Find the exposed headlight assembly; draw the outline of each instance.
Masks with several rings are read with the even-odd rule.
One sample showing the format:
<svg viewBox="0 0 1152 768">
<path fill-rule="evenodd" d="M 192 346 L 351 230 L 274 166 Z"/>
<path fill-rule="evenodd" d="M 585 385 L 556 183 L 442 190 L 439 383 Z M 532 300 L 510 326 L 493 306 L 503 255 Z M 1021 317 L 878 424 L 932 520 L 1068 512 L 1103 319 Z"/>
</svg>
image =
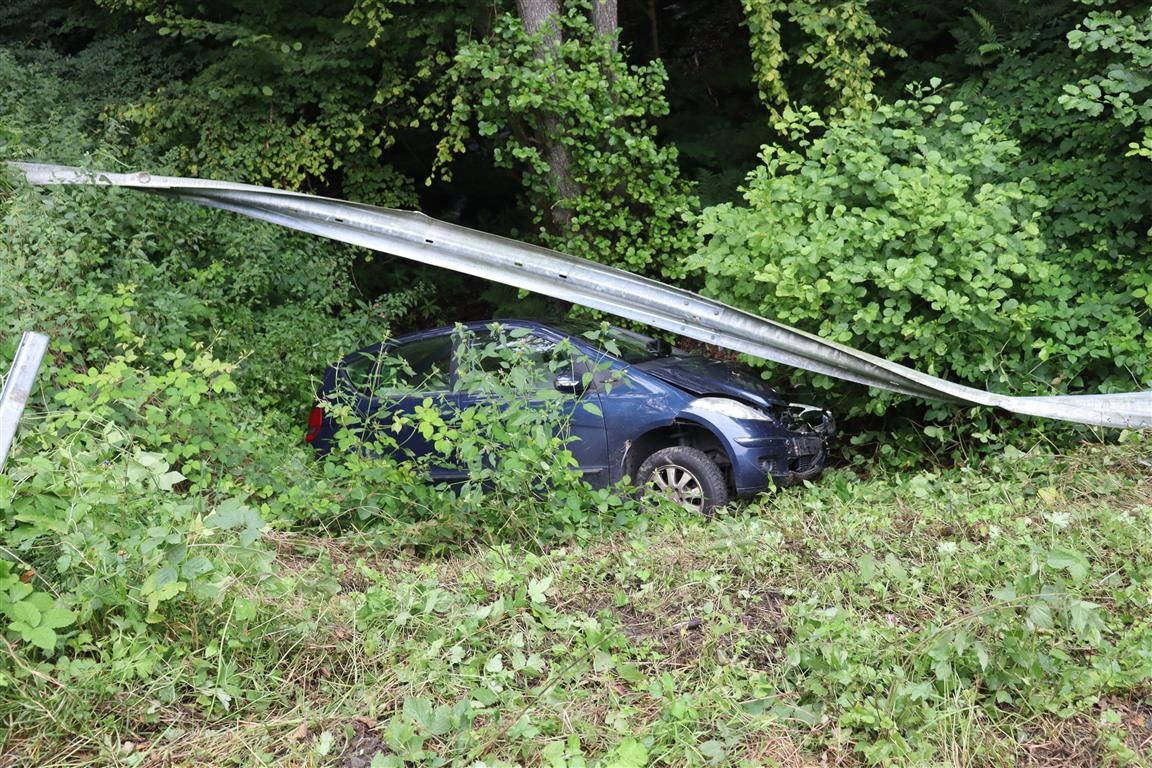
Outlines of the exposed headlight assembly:
<svg viewBox="0 0 1152 768">
<path fill-rule="evenodd" d="M 691 407 L 697 410 L 718 414 L 735 419 L 749 421 L 774 421 L 773 417 L 763 410 L 742 402 L 733 399 L 721 397 L 703 397 L 695 400 L 691 403 Z"/>
<path fill-rule="evenodd" d="M 793 420 L 798 424 L 806 426 L 811 430 L 829 437 L 835 434 L 836 430 L 835 421 L 831 413 L 821 408 L 799 403 L 791 403 L 789 406 L 792 411 Z"/>
</svg>

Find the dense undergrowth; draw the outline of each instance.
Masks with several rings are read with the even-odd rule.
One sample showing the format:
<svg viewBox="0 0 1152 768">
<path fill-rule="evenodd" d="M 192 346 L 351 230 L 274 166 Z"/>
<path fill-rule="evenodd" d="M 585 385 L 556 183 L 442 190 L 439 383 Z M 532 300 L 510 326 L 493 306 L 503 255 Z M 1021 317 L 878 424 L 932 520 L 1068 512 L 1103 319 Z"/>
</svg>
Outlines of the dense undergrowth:
<svg viewBox="0 0 1152 768">
<path fill-rule="evenodd" d="M 0 485 L 4 518 L 0 605 L 9 622 L 0 659 L 0 752 L 14 765 L 399 765 L 898 764 L 998 765 L 1061 758 L 1071 765 L 1139 765 L 1148 759 L 1146 699 L 1152 672 L 1151 562 L 1147 546 L 1152 499 L 1146 440 L 1059 455 L 1013 452 L 964 469 L 866 477 L 834 471 L 816 485 L 780 493 L 706 523 L 671 510 L 642 513 L 619 498 L 562 506 L 577 485 L 541 502 L 529 486 L 473 495 L 425 487 L 403 464 L 346 457 L 316 464 L 301 448 L 243 419 L 227 365 L 203 349 L 170 355 L 166 369 L 145 371 L 126 353 L 91 371 L 57 373 L 58 391 L 37 408 Z"/>
</svg>

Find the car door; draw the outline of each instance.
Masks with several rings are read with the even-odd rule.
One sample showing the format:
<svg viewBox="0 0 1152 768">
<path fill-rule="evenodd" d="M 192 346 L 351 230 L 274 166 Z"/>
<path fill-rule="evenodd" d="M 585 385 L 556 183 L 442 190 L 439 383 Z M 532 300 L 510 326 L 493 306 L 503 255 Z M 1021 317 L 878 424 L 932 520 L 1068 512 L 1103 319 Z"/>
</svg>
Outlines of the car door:
<svg viewBox="0 0 1152 768">
<path fill-rule="evenodd" d="M 390 451 L 402 459 L 424 460 L 435 453 L 432 441 L 419 427 L 418 410 L 427 402 L 435 409 L 444 412 L 451 408 L 453 396 L 450 388 L 453 339 L 450 330 L 400 340 L 361 351 L 356 359 L 345 360 L 357 385 L 356 413 L 362 419 L 365 439 L 390 448 L 393 441 L 396 447 Z M 432 460 L 434 476 L 436 462 Z"/>
<path fill-rule="evenodd" d="M 590 361 L 561 335 L 546 329 L 520 326 L 502 327 L 494 325 L 469 331 L 459 340 L 454 371 L 459 406 L 462 410 L 478 404 L 506 403 L 515 397 L 533 411 L 553 413 L 562 436 L 571 437 L 568 446 L 586 480 L 598 488 L 609 484 L 606 428 L 598 391 L 585 373 L 591 371 Z"/>
</svg>

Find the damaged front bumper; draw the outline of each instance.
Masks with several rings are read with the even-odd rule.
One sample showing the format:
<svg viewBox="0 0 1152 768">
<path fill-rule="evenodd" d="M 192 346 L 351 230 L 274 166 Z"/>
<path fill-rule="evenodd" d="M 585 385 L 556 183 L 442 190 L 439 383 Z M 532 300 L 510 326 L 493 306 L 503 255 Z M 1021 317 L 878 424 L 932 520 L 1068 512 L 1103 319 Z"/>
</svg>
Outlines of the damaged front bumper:
<svg viewBox="0 0 1152 768">
<path fill-rule="evenodd" d="M 748 435 L 735 439 L 742 457 L 734 465 L 734 484 L 739 495 L 747 495 L 765 490 L 770 486 L 787 487 L 818 478 L 825 468 L 831 443 L 836 433 L 835 420 L 831 413 L 823 409 L 801 404 L 791 404 L 786 412 L 782 414 L 775 434 Z"/>
<path fill-rule="evenodd" d="M 813 406 L 794 403 L 789 406 L 792 418 L 792 426 L 796 433 L 789 439 L 787 455 L 781 467 L 779 462 L 768 472 L 777 486 L 786 487 L 818 478 L 826 466 L 829 446 L 836 433 L 835 419 L 829 411 Z"/>
</svg>

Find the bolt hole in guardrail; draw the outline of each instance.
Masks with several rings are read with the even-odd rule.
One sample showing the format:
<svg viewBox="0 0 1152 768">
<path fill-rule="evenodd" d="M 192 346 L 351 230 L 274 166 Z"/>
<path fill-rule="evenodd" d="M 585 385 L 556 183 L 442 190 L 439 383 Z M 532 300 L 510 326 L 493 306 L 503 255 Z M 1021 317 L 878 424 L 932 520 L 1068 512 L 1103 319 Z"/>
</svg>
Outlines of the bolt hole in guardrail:
<svg viewBox="0 0 1152 768">
<path fill-rule="evenodd" d="M 49 342 L 49 338 L 45 335 L 33 332 L 24 332 L 14 360 L 0 392 L 0 472 L 4 467 L 8 454 Z"/>
</svg>

